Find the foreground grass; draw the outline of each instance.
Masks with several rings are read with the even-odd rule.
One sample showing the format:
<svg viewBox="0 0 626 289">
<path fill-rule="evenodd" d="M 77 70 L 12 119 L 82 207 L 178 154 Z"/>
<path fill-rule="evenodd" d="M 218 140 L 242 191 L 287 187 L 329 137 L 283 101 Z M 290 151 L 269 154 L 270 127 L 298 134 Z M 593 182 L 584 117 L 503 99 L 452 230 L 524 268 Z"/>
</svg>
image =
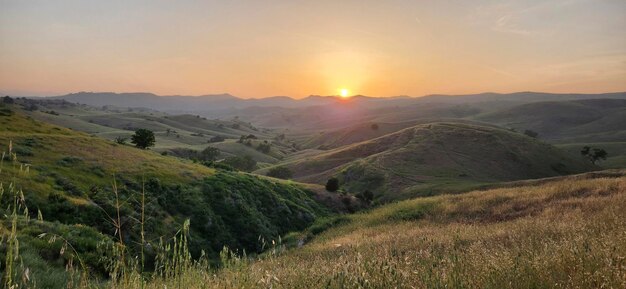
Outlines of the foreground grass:
<svg viewBox="0 0 626 289">
<path fill-rule="evenodd" d="M 146 288 L 626 288 L 626 176 L 616 178 L 604 178 L 583 180 L 563 180 L 540 185 L 472 192 L 464 195 L 436 197 L 412 200 L 389 205 L 369 212 L 350 216 L 347 220 L 316 237 L 309 245 L 282 253 L 276 251 L 254 262 L 233 258 L 225 262 L 224 270 L 210 271 L 193 265 L 175 278 L 155 278 L 145 284 Z M 140 284 L 131 282 L 117 288 L 138 288 Z"/>
</svg>

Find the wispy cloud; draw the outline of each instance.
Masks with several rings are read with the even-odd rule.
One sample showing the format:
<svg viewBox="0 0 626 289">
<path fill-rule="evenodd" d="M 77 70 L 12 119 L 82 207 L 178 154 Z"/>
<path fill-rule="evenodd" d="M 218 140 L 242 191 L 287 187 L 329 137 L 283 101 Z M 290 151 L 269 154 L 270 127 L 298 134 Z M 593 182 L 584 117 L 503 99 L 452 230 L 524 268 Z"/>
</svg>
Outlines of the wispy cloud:
<svg viewBox="0 0 626 289">
<path fill-rule="evenodd" d="M 472 23 L 484 25 L 494 31 L 514 34 L 526 36 L 539 35 L 543 35 L 553 33 L 558 23 L 557 19 L 561 16 L 560 12 L 564 7 L 590 1 L 588 0 L 562 0 L 540 1 L 532 1 L 513 0 L 498 2 L 494 4 L 482 5 L 475 8 L 470 12 L 469 18 Z"/>
</svg>

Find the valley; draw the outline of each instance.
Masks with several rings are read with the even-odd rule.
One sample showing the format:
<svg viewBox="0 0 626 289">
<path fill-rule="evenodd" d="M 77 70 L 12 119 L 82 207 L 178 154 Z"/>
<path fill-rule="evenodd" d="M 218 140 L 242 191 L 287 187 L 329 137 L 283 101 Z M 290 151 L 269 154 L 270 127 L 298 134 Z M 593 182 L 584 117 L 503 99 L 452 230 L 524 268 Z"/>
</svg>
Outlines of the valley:
<svg viewBox="0 0 626 289">
<path fill-rule="evenodd" d="M 113 97 L 107 103 L 96 97 L 15 98 L 2 104 L 0 147 L 4 152 L 0 174 L 3 184 L 2 203 L 17 209 L 3 221 L 3 229 L 18 228 L 12 238 L 20 241 L 21 266 L 14 269 L 21 275 L 27 267 L 32 281 L 44 287 L 59 288 L 80 277 L 66 267 L 80 260 L 78 272 L 87 271 L 99 282 L 109 282 L 111 271 L 129 266 L 115 248 L 122 246 L 124 254 L 142 256 L 141 269 L 156 273 L 144 287 L 159 288 L 172 285 L 174 275 L 189 288 L 255 288 L 316 288 L 321 281 L 329 288 L 379 288 L 385 284 L 404 287 L 428 288 L 435 286 L 499 288 L 519 270 L 525 272 L 519 288 L 556 282 L 560 284 L 618 284 L 623 272 L 597 260 L 611 256 L 605 244 L 612 243 L 614 252 L 624 252 L 619 213 L 623 204 L 625 157 L 623 114 L 626 109 L 626 94 L 600 95 L 553 95 L 547 102 L 534 94 L 510 96 L 502 95 L 401 97 L 382 100 L 362 96 L 347 100 L 321 96 L 303 100 L 285 98 L 239 102 L 230 95 L 216 110 L 179 99 L 177 110 L 158 110 L 159 106 L 127 107 Z M 154 134 L 154 146 L 147 149 L 133 148 L 135 133 L 141 128 Z M 586 146 L 607 151 L 607 158 L 592 161 L 580 151 Z M 587 280 L 567 272 L 582 265 L 602 275 Z M 594 244 L 596 253 L 583 255 L 566 250 L 579 247 L 581 242 Z M 139 276 L 128 273 L 125 288 L 136 288 Z M 537 238 L 544 235 L 550 240 L 545 250 L 538 250 Z M 158 270 L 183 270 L 172 276 Z M 156 96 L 142 95 L 140 100 L 149 102 Z M 7 249 L 1 249 L 2 259 L 9 258 Z M 177 246 L 175 251 L 168 251 L 168 244 Z M 303 262 L 311 265 L 295 270 Z M 198 278 L 207 286 L 199 287 Z M 101 102 L 87 104 L 93 98 Z"/>
</svg>

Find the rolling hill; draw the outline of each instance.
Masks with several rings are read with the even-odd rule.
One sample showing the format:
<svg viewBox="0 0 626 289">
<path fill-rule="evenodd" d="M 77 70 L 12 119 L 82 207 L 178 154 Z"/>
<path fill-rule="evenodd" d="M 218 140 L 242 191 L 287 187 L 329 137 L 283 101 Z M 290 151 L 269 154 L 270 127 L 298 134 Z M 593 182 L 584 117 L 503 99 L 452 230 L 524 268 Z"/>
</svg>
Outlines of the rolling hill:
<svg viewBox="0 0 626 289">
<path fill-rule="evenodd" d="M 172 287 L 182 282 L 185 288 L 252 288 L 256 287 L 289 288 L 422 288 L 623 288 L 626 271 L 623 259 L 626 253 L 626 171 L 576 176 L 529 183 L 515 187 L 470 192 L 465 194 L 418 198 L 386 205 L 364 213 L 340 217 L 318 224 L 295 238 L 309 241 L 303 247 L 252 261 L 233 257 L 231 267 L 209 277 L 201 284 L 197 282 L 198 270 L 193 268 L 180 279 L 160 279 L 152 281 L 147 288 Z"/>
<path fill-rule="evenodd" d="M 40 99 L 17 99 L 16 103 L 29 107 L 33 106 L 37 108 L 23 111 L 28 115 L 38 120 L 68 128 L 111 140 L 119 137 L 129 139 L 136 129 L 143 128 L 154 131 L 156 139 L 155 151 L 162 152 L 168 152 L 178 149 L 188 149 L 201 150 L 209 146 L 220 148 L 222 158 L 235 155 L 239 156 L 248 155 L 259 162 L 272 164 L 277 162 L 293 150 L 293 144 L 287 139 L 275 140 L 279 133 L 271 130 L 256 127 L 248 123 L 233 119 L 229 120 L 209 119 L 198 115 L 184 114 L 169 114 L 147 109 L 108 107 L 96 107 L 85 105 L 80 105 L 62 100 Z M 259 142 L 266 141 L 271 142 L 271 148 L 269 152 L 263 153 L 251 146 L 237 142 L 242 135 L 254 135 Z M 211 141 L 215 137 L 220 137 L 220 141 Z"/>
<path fill-rule="evenodd" d="M 475 119 L 521 130 L 529 129 L 538 132 L 542 139 L 560 143 L 591 142 L 604 142 L 613 141 L 622 142 L 626 140 L 626 99 L 586 99 L 585 100 L 550 102 L 537 102 L 515 106 L 510 108 L 476 116 Z"/>
<path fill-rule="evenodd" d="M 327 179 L 333 176 L 338 176 L 344 189 L 351 192 L 373 191 L 382 201 L 431 194 L 443 191 L 457 191 L 490 183 L 570 174 L 595 169 L 595 167 L 583 161 L 580 157 L 566 153 L 548 144 L 515 132 L 493 127 L 454 122 L 436 122 L 418 125 L 370 140 L 341 147 L 313 156 L 307 156 L 283 164 L 294 171 L 294 177 L 298 180 L 317 183 L 325 183 Z"/>
<path fill-rule="evenodd" d="M 24 113 L 19 105 L 0 106 L 0 148 L 3 157 L 0 172 L 0 180 L 4 189 L 1 200 L 3 209 L 13 200 L 13 193 L 20 195 L 17 190 L 23 191 L 25 203 L 31 213 L 43 220 L 20 220 L 21 228 L 22 249 L 31 252 L 43 252 L 29 257 L 30 266 L 49 264 L 63 268 L 70 256 L 61 256 L 57 253 L 48 254 L 47 246 L 60 247 L 36 238 L 40 232 L 57 232 L 64 238 L 77 243 L 84 237 L 87 245 L 78 247 L 79 253 L 96 254 L 95 245 L 102 239 L 112 238 L 116 233 L 111 217 L 116 215 L 118 199 L 120 204 L 121 229 L 131 249 L 139 239 L 138 224 L 142 192 L 145 192 L 145 203 L 147 239 L 155 245 L 161 236 L 167 240 L 182 227 L 186 218 L 191 220 L 189 235 L 191 253 L 197 257 L 202 250 L 215 259 L 224 245 L 252 253 L 261 251 L 260 237 L 270 241 L 287 232 L 303 229 L 319 217 L 331 212 L 317 200 L 317 195 L 300 184 L 208 167 L 150 151 L 119 144 L 83 133 L 37 121 Z M 32 276 L 44 285 L 55 280 L 47 280 L 43 269 Z M 104 265 L 96 255 L 89 265 L 102 271 Z M 2 247 L 0 253 L 6 253 Z"/>
</svg>

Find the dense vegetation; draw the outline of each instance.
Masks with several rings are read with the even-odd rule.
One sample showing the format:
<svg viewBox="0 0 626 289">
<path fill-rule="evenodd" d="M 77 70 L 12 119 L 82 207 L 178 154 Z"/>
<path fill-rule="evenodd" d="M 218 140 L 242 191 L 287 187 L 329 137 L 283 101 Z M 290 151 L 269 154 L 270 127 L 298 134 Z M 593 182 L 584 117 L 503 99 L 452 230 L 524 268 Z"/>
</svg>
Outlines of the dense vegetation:
<svg viewBox="0 0 626 289">
<path fill-rule="evenodd" d="M 228 170 L 213 168 L 148 151 L 118 144 L 36 121 L 23 115 L 17 107 L 9 107 L 7 115 L 0 117 L 0 147 L 3 152 L 4 167 L 0 172 L 1 181 L 5 187 L 10 183 L 25 194 L 23 207 L 28 207 L 31 214 L 37 214 L 44 223 L 24 223 L 29 229 L 20 229 L 20 238 L 27 248 L 37 248 L 43 241 L 37 241 L 36 234 L 48 231 L 39 227 L 43 226 L 61 235 L 72 243 L 77 241 L 75 234 L 99 236 L 85 241 L 92 245 L 76 246 L 78 253 L 95 254 L 94 247 L 99 239 L 108 240 L 121 231 L 130 253 L 141 249 L 139 239 L 143 238 L 137 228 L 143 226 L 146 233 L 145 239 L 153 246 L 162 238 L 170 238 L 189 220 L 188 242 L 190 254 L 196 258 L 204 252 L 210 261 L 216 261 L 223 246 L 251 254 L 263 251 L 261 240 L 273 240 L 290 231 L 304 229 L 317 218 L 327 214 L 327 210 L 314 200 L 312 192 L 303 189 L 297 184 L 281 182 Z M 31 252 L 43 252 L 38 258 L 35 254 L 28 262 L 38 263 L 47 262 L 63 267 L 63 261 L 54 261 L 54 257 L 39 248 Z M 103 272 L 103 266 L 97 258 L 83 258 L 95 272 Z M 11 194 L 5 194 L 1 199 L 3 209 L 12 202 Z M 145 265 L 153 267 L 154 252 L 146 252 L 149 260 Z M 41 271 L 32 274 L 34 279 L 44 278 Z M 141 211 L 146 219 L 141 221 Z"/>
</svg>

